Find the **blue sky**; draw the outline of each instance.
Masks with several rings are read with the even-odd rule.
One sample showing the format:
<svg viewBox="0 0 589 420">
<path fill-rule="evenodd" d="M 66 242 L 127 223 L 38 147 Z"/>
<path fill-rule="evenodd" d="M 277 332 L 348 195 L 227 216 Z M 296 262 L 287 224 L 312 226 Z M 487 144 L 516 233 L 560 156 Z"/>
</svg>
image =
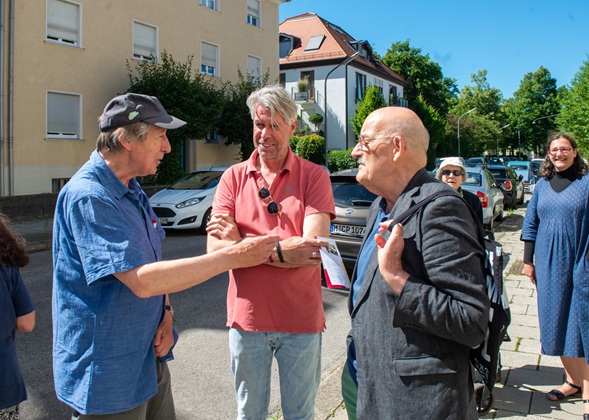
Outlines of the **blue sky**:
<svg viewBox="0 0 589 420">
<path fill-rule="evenodd" d="M 484 69 L 488 71 L 487 79 L 492 87 L 500 89 L 506 99 L 512 97 L 525 73 L 534 72 L 541 66 L 547 68 L 556 80 L 558 86 L 569 85 L 583 63 L 589 59 L 589 0 L 489 0 L 485 1 L 443 0 L 406 0 L 402 1 L 386 0 L 292 0 L 279 6 L 280 22 L 289 17 L 308 12 L 316 13 L 321 17 L 339 26 L 357 40 L 366 40 L 383 56 L 394 42 L 410 40 L 410 45 L 420 49 L 441 66 L 444 76 L 456 79 L 459 90 L 466 85 L 471 85 L 470 75 Z"/>
</svg>

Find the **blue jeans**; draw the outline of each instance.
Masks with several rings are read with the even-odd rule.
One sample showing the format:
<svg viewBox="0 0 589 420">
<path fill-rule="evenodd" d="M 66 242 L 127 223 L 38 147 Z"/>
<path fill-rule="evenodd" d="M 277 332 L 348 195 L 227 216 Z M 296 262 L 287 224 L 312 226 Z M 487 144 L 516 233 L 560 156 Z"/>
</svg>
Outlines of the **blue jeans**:
<svg viewBox="0 0 589 420">
<path fill-rule="evenodd" d="M 300 419 L 313 419 L 315 399 L 321 376 L 321 333 L 307 334 L 298 334 L 274 332 L 250 332 L 231 328 L 229 332 L 229 342 L 235 391 L 238 408 L 238 419 L 261 420 L 267 419 L 270 394 L 272 356 L 277 359 L 280 381 L 281 408 L 285 420 Z"/>
</svg>

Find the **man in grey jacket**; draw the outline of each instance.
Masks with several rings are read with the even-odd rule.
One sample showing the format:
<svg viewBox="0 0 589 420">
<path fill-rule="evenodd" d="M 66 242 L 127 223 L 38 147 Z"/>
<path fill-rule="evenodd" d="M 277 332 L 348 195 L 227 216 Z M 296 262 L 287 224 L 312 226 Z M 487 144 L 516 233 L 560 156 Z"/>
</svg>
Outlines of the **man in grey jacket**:
<svg viewBox="0 0 589 420">
<path fill-rule="evenodd" d="M 456 193 L 439 197 L 420 210 L 402 226 L 397 223 L 389 234 L 386 227 L 412 205 L 448 186 L 432 178 L 424 169 L 429 141 L 428 132 L 417 115 L 408 108 L 388 107 L 374 111 L 365 120 L 358 143 L 352 153 L 359 165 L 357 180 L 378 196 L 371 209 L 365 237 L 353 277 L 349 304 L 352 326 L 348 340 L 348 360 L 344 374 L 344 394 L 350 418 L 371 419 L 476 419 L 477 415 L 469 354 L 470 348 L 479 345 L 486 333 L 489 303 L 486 291 L 484 264 L 485 253 L 478 239 L 477 230 L 469 209 Z M 350 385 L 357 393 L 357 408 L 349 395 Z"/>
</svg>

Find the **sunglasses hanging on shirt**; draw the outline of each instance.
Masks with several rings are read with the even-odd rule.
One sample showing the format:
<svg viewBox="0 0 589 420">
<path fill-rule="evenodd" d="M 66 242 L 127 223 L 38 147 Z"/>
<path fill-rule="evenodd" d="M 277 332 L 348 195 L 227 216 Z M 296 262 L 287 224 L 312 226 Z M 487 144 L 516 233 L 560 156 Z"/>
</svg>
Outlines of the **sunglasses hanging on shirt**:
<svg viewBox="0 0 589 420">
<path fill-rule="evenodd" d="M 259 189 L 258 194 L 260 198 L 263 201 L 270 200 L 268 203 L 266 208 L 269 214 L 274 215 L 276 215 L 280 213 L 280 205 L 274 201 L 272 197 L 268 188 L 264 186 Z"/>
</svg>

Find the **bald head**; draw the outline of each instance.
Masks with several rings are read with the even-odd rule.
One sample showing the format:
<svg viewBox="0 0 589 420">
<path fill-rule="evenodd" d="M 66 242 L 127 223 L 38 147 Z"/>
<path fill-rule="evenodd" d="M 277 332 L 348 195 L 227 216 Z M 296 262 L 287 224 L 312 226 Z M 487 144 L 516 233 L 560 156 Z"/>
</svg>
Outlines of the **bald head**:
<svg viewBox="0 0 589 420">
<path fill-rule="evenodd" d="M 374 130 L 378 131 L 380 136 L 391 136 L 398 135 L 403 137 L 407 151 L 413 157 L 417 160 L 420 167 L 424 167 L 427 162 L 427 151 L 429 144 L 429 134 L 419 117 L 415 112 L 407 108 L 399 107 L 384 107 L 373 111 L 366 119 L 364 125 L 372 125 Z"/>
</svg>

